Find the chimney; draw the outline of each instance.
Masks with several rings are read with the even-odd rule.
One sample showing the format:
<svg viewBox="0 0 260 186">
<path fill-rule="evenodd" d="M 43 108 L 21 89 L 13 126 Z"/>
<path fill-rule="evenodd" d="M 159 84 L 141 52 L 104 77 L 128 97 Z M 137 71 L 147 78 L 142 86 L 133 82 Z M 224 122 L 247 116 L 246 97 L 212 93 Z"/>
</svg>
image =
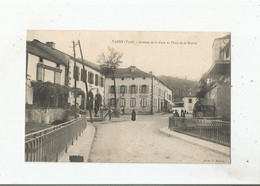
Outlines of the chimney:
<svg viewBox="0 0 260 186">
<path fill-rule="evenodd" d="M 135 66 L 131 66 L 130 68 L 130 72 L 134 72 L 136 69 L 136 67 Z"/>
<path fill-rule="evenodd" d="M 53 42 L 46 42 L 47 45 L 52 48 L 55 48 L 55 43 Z"/>
<path fill-rule="evenodd" d="M 152 75 L 153 74 L 151 70 L 150 72 L 148 73 Z"/>
</svg>

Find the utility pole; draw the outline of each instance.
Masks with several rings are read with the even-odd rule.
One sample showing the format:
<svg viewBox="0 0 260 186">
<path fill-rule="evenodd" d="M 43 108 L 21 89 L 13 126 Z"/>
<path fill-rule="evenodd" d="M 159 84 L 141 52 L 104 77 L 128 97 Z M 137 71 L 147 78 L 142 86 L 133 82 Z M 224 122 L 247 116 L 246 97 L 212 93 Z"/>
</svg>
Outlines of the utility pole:
<svg viewBox="0 0 260 186">
<path fill-rule="evenodd" d="M 88 106 L 89 110 L 89 111 L 91 123 L 93 123 L 91 110 L 90 105 L 89 96 L 88 87 L 86 79 L 84 79 L 86 92 L 87 104 L 89 107 Z M 85 71 L 84 63 L 82 51 L 80 43 L 80 40 L 78 40 L 79 50 L 80 48 L 81 60 L 83 68 L 84 73 Z"/>
<path fill-rule="evenodd" d="M 76 71 L 76 60 L 75 47 L 75 43 L 73 40 L 73 45 L 74 59 L 74 69 L 73 73 L 74 77 L 74 90 L 75 88 L 74 96 L 75 108 L 74 112 L 75 110 L 75 118 L 76 120 L 77 112 L 76 114 L 77 111 L 76 104 L 77 100 L 76 102 L 77 98 L 76 91 L 76 83 L 77 79 L 76 78 L 76 73 L 75 75 Z"/>
</svg>

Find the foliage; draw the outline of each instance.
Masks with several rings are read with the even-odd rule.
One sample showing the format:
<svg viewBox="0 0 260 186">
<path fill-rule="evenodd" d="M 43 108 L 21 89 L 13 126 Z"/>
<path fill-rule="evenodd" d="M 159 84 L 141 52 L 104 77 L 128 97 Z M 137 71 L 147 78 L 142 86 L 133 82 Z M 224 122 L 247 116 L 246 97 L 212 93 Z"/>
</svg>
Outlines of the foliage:
<svg viewBox="0 0 260 186">
<path fill-rule="evenodd" d="M 117 51 L 115 51 L 115 49 L 111 47 L 108 47 L 108 53 L 107 55 L 103 53 L 103 52 L 99 55 L 97 60 L 100 65 L 101 71 L 104 75 L 114 74 L 115 69 L 119 68 L 119 67 L 122 62 L 120 59 L 123 57 L 123 53 L 121 53 Z"/>
<path fill-rule="evenodd" d="M 204 98 L 206 94 L 216 83 L 220 85 L 225 85 L 229 86 L 230 84 L 230 77 L 228 76 L 221 75 L 219 74 L 215 74 L 217 75 L 207 76 L 203 76 L 200 81 L 200 87 L 199 85 L 200 90 L 197 94 L 197 98 Z M 209 79 L 209 81 L 207 84 L 206 79 Z"/>
<path fill-rule="evenodd" d="M 204 78 L 203 77 L 200 81 L 199 90 L 197 93 L 197 98 L 204 98 L 208 90 L 208 87 L 206 82 Z"/>
<path fill-rule="evenodd" d="M 115 106 L 115 110 L 117 110 L 117 104 L 118 102 L 116 96 L 116 92 L 115 88 L 116 86 L 116 82 L 114 76 L 115 70 L 119 68 L 120 64 L 122 63 L 121 58 L 123 57 L 123 53 L 117 51 L 116 52 L 114 48 L 110 47 L 108 47 L 108 53 L 106 56 L 103 52 L 99 55 L 97 60 L 100 65 L 101 72 L 106 76 L 111 75 L 112 75 L 114 82 L 114 98 L 116 101 Z M 116 116 L 119 116 L 117 115 L 119 114 L 115 113 Z"/>
<path fill-rule="evenodd" d="M 34 90 L 33 98 L 34 102 L 33 104 L 37 106 L 38 107 L 46 108 L 50 107 L 55 108 L 66 108 L 68 107 L 68 103 L 69 91 L 75 92 L 77 96 L 82 95 L 84 95 L 84 92 L 80 89 L 71 89 L 67 86 L 63 86 L 58 84 L 55 84 L 50 82 L 36 81 L 32 81 L 31 84 Z"/>
<path fill-rule="evenodd" d="M 197 90 L 199 86 L 199 82 L 190 80 L 188 80 L 176 77 L 167 76 L 161 75 L 163 76 L 158 76 L 158 78 L 170 87 L 173 91 L 174 92 L 173 95 L 174 98 L 181 98 L 184 92 L 186 92 L 190 89 Z"/>
</svg>

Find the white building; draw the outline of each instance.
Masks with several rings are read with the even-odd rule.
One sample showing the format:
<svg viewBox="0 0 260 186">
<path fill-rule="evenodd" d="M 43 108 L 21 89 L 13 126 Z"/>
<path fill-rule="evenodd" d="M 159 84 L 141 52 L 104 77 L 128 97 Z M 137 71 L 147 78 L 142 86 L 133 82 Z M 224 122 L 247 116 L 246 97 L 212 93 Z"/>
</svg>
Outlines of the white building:
<svg viewBox="0 0 260 186">
<path fill-rule="evenodd" d="M 56 87 L 60 85 L 65 89 L 69 89 L 69 93 L 67 101 L 70 105 L 75 105 L 74 98 L 75 79 L 76 81 L 76 88 L 82 92 L 84 92 L 83 96 L 78 96 L 77 103 L 81 106 L 86 106 L 86 90 L 84 81 L 86 80 L 88 83 L 88 87 L 90 98 L 91 104 L 94 108 L 97 100 L 103 104 L 104 90 L 104 76 L 100 72 L 99 66 L 93 63 L 86 61 L 82 64 L 81 60 L 73 58 L 73 57 L 60 51 L 55 48 L 55 43 L 51 42 L 43 43 L 37 40 L 27 41 L 27 46 L 26 75 L 27 73 L 26 103 L 30 105 L 36 104 L 34 98 L 34 90 L 31 83 L 38 82 L 49 82 L 49 84 Z M 58 98 L 52 98 L 57 100 L 54 105 L 58 106 L 60 99 Z M 85 71 L 83 71 L 83 66 L 84 64 Z"/>
<path fill-rule="evenodd" d="M 188 90 L 190 91 L 185 92 L 183 98 L 182 97 L 183 103 L 183 109 L 187 111 L 185 112 L 191 113 L 193 112 L 194 104 L 196 103 L 197 99 L 196 94 L 197 92 L 192 90 Z"/>
<path fill-rule="evenodd" d="M 134 108 L 138 114 L 152 114 L 156 112 L 167 111 L 172 103 L 172 90 L 168 87 L 160 80 L 150 73 L 143 72 L 134 66 L 129 66 L 131 67 L 117 69 L 115 73 L 116 89 L 117 104 L 117 108 L 124 109 L 125 113 L 130 113 Z M 114 107 L 115 102 L 114 95 L 114 82 L 112 76 L 108 76 L 105 80 L 105 105 Z"/>
</svg>

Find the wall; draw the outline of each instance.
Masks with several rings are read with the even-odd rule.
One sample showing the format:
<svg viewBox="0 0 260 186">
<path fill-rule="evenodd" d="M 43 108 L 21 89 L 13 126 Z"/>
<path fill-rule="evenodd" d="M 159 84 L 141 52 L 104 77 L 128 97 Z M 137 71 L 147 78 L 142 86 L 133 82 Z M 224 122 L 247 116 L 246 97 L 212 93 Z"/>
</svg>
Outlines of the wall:
<svg viewBox="0 0 260 186">
<path fill-rule="evenodd" d="M 103 106 L 104 104 L 104 87 L 101 87 L 100 84 L 97 86 L 95 84 L 95 77 L 96 73 L 99 77 L 103 77 L 103 79 L 105 79 L 103 75 L 99 72 L 85 65 L 85 70 L 87 70 L 87 75 L 88 73 L 88 72 L 92 72 L 94 75 L 94 83 L 92 84 L 88 83 L 88 90 L 91 90 L 93 94 L 94 98 L 98 91 L 101 94 L 102 98 Z M 75 61 L 71 60 L 69 62 L 69 83 L 68 85 L 73 88 L 74 88 L 74 62 Z M 79 68 L 79 79 L 76 83 L 76 87 L 79 88 L 84 91 L 85 95 L 86 93 L 85 82 L 81 81 L 81 70 L 83 67 L 81 63 L 77 62 L 76 63 L 76 64 Z M 70 100 L 73 100 L 69 102 L 73 105 L 74 103 L 74 95 L 72 94 L 70 94 Z M 77 99 L 77 103 L 81 104 L 81 99 Z M 104 83 L 103 85 L 105 85 Z"/>
<path fill-rule="evenodd" d="M 31 108 L 30 109 L 26 109 L 25 120 L 26 123 L 37 124 L 47 124 L 47 125 L 52 123 L 53 121 L 58 120 L 62 120 L 66 119 L 66 110 L 59 108 L 40 109 Z"/>
<path fill-rule="evenodd" d="M 39 61 L 39 57 L 31 54 L 28 54 L 28 59 L 27 74 L 30 76 L 29 79 L 36 81 L 37 77 L 37 65 Z"/>
<path fill-rule="evenodd" d="M 125 103 L 125 113 L 129 115 L 134 108 L 138 114 L 150 114 L 151 110 L 151 78 L 145 78 L 137 77 L 139 78 L 134 78 L 134 80 L 131 78 L 124 78 L 124 80 L 121 79 L 123 78 L 116 78 L 116 84 L 117 92 L 116 90 L 117 99 L 120 98 L 124 98 L 126 102 Z M 105 105 L 108 106 L 109 104 L 109 100 L 110 98 L 114 98 L 114 93 L 109 93 L 109 90 L 110 86 L 114 85 L 114 81 L 110 78 L 106 78 L 105 83 L 105 96 L 106 100 Z M 131 85 L 136 85 L 138 89 L 137 93 L 135 94 L 130 94 L 129 91 L 129 86 Z M 148 85 L 148 93 L 139 93 L 139 86 L 141 86 L 142 85 Z M 126 85 L 127 87 L 127 93 L 123 94 L 118 92 L 118 88 L 122 85 Z M 135 97 L 136 101 L 136 106 L 131 108 L 130 103 L 130 99 Z M 146 107 L 142 107 L 140 102 L 142 98 L 146 98 L 147 102 L 147 103 Z M 120 106 L 120 101 L 118 104 L 118 108 L 122 108 Z"/>
<path fill-rule="evenodd" d="M 31 80 L 37 81 L 37 64 L 39 63 L 43 63 L 45 65 L 56 68 L 57 63 L 44 59 L 43 58 L 43 62 L 40 62 L 40 60 L 38 56 L 33 55 L 29 53 L 28 56 L 28 65 L 27 74 L 31 77 L 27 77 Z M 49 81 L 53 83 L 54 81 L 54 71 L 45 69 L 44 82 Z M 58 67 L 62 70 L 61 74 L 61 78 L 60 83 L 61 85 L 65 85 L 65 66 L 60 64 L 60 67 Z"/>
<path fill-rule="evenodd" d="M 229 120 L 230 118 L 230 110 L 231 92 L 230 85 L 228 84 L 224 85 L 216 84 L 216 86 L 207 93 L 206 98 L 214 100 L 216 108 L 215 112 L 215 116 L 218 117 L 220 117 L 226 120 Z"/>
<path fill-rule="evenodd" d="M 165 102 L 164 98 L 169 99 L 169 94 L 171 99 L 172 99 L 172 91 L 157 79 L 155 78 L 153 78 L 153 109 L 154 113 L 159 112 L 160 112 L 166 108 L 166 107 L 168 108 L 170 107 L 169 103 Z M 161 89 L 161 95 L 160 93 L 159 89 L 160 91 Z"/>
<path fill-rule="evenodd" d="M 196 103 L 197 99 L 196 97 L 183 97 L 184 109 L 185 110 L 190 113 L 193 112 L 194 104 Z M 189 99 L 192 99 L 192 103 L 189 103 Z"/>
</svg>

